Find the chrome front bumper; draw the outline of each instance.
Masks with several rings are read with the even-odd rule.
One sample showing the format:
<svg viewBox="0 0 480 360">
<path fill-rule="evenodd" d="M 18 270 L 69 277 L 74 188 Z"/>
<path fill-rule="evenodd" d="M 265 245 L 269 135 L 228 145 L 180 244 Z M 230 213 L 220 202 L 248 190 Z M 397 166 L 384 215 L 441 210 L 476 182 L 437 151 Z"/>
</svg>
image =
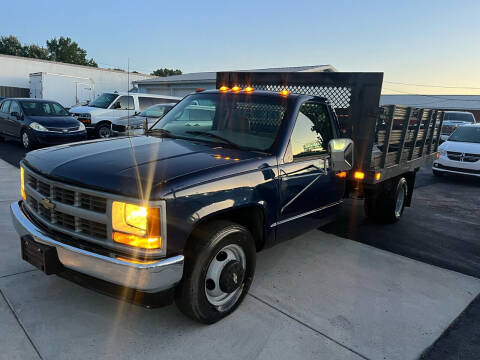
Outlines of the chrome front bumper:
<svg viewBox="0 0 480 360">
<path fill-rule="evenodd" d="M 43 229 L 34 224 L 29 218 L 28 214 L 25 213 L 20 203 L 16 202 L 11 204 L 11 213 L 15 229 L 20 236 L 31 235 L 36 242 L 56 247 L 58 256 L 60 261 L 65 267 L 93 277 L 119 285 L 147 292 L 157 292 L 174 287 L 182 279 L 184 259 L 183 255 L 180 255 L 160 260 L 158 262 L 147 264 L 137 264 L 102 255 L 71 246 L 54 239 Z"/>
</svg>

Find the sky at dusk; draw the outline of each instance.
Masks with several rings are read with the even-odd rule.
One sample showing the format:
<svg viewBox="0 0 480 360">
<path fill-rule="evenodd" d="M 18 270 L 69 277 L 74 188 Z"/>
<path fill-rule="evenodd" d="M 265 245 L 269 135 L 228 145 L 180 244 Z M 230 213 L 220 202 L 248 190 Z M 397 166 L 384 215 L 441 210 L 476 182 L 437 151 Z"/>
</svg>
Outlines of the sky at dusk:
<svg viewBox="0 0 480 360">
<path fill-rule="evenodd" d="M 160 67 L 178 68 L 185 72 L 230 70 L 303 65 L 331 64 L 341 71 L 380 71 L 385 73 L 383 92 L 395 94 L 411 93 L 424 94 L 480 94 L 480 1 L 421 1 L 225 1 L 56 1 L 22 1 L 2 2 L 0 36 L 16 35 L 22 43 L 34 43 L 42 45 L 52 37 L 69 36 L 88 52 L 101 67 L 116 67 L 126 69 L 130 57 L 130 69 L 148 73 Z"/>
</svg>

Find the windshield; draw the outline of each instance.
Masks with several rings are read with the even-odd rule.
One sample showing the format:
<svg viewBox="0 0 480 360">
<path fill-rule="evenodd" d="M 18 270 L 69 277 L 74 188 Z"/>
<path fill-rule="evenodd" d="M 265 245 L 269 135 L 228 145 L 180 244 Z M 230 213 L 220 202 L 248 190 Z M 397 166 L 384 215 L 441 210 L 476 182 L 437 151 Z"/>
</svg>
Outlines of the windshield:
<svg viewBox="0 0 480 360">
<path fill-rule="evenodd" d="M 54 102 L 36 101 L 19 101 L 22 107 L 24 112 L 29 116 L 67 116 L 70 114 L 59 104 Z"/>
<path fill-rule="evenodd" d="M 458 121 L 471 123 L 475 123 L 475 121 L 473 115 L 473 114 L 465 112 L 466 113 L 445 113 L 445 116 L 444 120 L 451 121 Z"/>
<path fill-rule="evenodd" d="M 476 143 L 480 143 L 480 127 L 476 126 L 460 126 L 460 127 L 456 129 L 454 133 L 448 138 L 448 141 L 465 142 Z"/>
<path fill-rule="evenodd" d="M 113 101 L 118 97 L 118 94 L 104 93 L 90 103 L 89 106 L 92 107 L 102 108 L 104 109 L 108 108 Z"/>
<path fill-rule="evenodd" d="M 275 97 L 258 94 L 225 94 L 213 93 L 211 94 L 197 94 L 188 96 L 179 103 L 151 128 L 151 132 L 167 133 L 171 136 L 175 136 L 200 141 L 206 141 L 221 145 L 234 146 L 251 150 L 266 151 L 271 148 L 275 140 L 286 111 L 286 99 L 279 97 Z"/>
<path fill-rule="evenodd" d="M 165 105 L 153 105 L 144 110 L 139 114 L 140 116 L 157 118 L 163 116 L 166 111 L 172 107 L 173 106 Z"/>
</svg>

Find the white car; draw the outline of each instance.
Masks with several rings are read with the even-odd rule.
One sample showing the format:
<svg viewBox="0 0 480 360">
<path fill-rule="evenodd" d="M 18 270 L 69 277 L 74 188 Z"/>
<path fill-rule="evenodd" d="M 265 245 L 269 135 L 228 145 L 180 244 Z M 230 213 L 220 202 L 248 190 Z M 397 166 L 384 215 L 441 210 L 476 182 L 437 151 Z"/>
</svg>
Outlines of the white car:
<svg viewBox="0 0 480 360">
<path fill-rule="evenodd" d="M 454 132 L 457 127 L 467 124 L 472 124 L 476 123 L 475 117 L 471 112 L 453 111 L 445 111 L 445 115 L 444 120 L 442 126 L 441 133 L 440 137 L 442 142 L 447 140 L 450 135 Z"/>
<path fill-rule="evenodd" d="M 480 177 L 480 124 L 472 124 L 470 125 L 463 125 L 457 128 L 449 137 L 446 142 L 440 145 L 436 160 L 434 161 L 432 169 L 434 175 L 439 176 L 448 173 L 468 175 Z"/>
<path fill-rule="evenodd" d="M 87 106 L 82 106 L 71 108 L 70 113 L 85 125 L 89 133 L 93 133 L 97 138 L 107 138 L 112 136 L 112 124 L 123 125 L 123 120 L 135 116 L 148 107 L 156 104 L 177 102 L 182 99 L 178 97 L 151 94 L 137 93 L 122 93 L 114 92 L 112 93 L 104 93 L 94 100 Z"/>
</svg>

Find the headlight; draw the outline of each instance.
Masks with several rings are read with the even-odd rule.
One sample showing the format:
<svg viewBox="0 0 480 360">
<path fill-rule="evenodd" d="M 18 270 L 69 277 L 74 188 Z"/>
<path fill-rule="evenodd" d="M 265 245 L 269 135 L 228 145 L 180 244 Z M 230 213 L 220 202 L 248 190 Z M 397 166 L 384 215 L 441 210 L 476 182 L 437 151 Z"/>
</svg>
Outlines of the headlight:
<svg viewBox="0 0 480 360">
<path fill-rule="evenodd" d="M 160 231 L 161 226 L 160 221 L 160 208 L 151 208 L 122 202 L 114 201 L 112 205 L 112 214 L 113 240 L 116 242 L 140 248 L 149 249 L 158 249 L 162 247 L 162 239 Z"/>
<path fill-rule="evenodd" d="M 38 123 L 34 122 L 33 122 L 28 126 L 34 130 L 42 132 L 46 132 L 49 130 L 47 129 L 42 125 Z"/>
<path fill-rule="evenodd" d="M 440 156 L 447 156 L 447 151 L 443 149 L 439 149 L 439 152 Z"/>
<path fill-rule="evenodd" d="M 21 186 L 21 195 L 23 200 L 26 200 L 25 185 L 25 179 L 24 168 L 22 167 L 20 167 Z"/>
<path fill-rule="evenodd" d="M 85 125 L 82 123 L 80 123 L 78 130 L 78 131 L 82 131 L 85 130 Z"/>
</svg>

